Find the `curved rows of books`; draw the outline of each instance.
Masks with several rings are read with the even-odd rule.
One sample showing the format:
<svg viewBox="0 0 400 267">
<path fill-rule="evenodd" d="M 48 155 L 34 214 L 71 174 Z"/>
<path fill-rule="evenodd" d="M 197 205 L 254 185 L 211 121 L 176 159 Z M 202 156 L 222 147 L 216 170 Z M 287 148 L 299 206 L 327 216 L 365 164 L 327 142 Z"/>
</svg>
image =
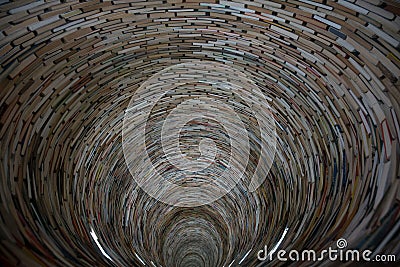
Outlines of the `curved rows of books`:
<svg viewBox="0 0 400 267">
<path fill-rule="evenodd" d="M 359 262 L 400 260 L 400 5 L 396 0 L 295 0 L 275 1 L 176 0 L 134 1 L 125 0 L 63 1 L 16 1 L 0 0 L 0 266 L 194 266 L 298 266 L 347 264 L 355 267 Z"/>
</svg>

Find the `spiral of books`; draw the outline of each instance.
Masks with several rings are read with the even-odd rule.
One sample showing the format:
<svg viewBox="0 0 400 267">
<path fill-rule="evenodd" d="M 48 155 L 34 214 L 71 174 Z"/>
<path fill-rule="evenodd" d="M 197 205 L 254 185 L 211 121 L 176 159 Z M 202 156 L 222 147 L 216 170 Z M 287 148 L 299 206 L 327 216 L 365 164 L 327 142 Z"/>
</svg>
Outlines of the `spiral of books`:
<svg viewBox="0 0 400 267">
<path fill-rule="evenodd" d="M 133 1 L 128 0 L 58 1 L 0 1 L 0 266 L 195 266 L 304 266 L 336 263 L 320 251 L 332 247 L 341 250 L 370 251 L 373 259 L 380 255 L 392 255 L 385 260 L 400 258 L 400 3 L 394 0 L 295 0 L 275 1 L 175 0 Z M 276 258 L 276 251 L 288 251 L 314 250 L 321 257 L 312 261 Z M 351 265 L 354 259 L 339 262 Z"/>
</svg>

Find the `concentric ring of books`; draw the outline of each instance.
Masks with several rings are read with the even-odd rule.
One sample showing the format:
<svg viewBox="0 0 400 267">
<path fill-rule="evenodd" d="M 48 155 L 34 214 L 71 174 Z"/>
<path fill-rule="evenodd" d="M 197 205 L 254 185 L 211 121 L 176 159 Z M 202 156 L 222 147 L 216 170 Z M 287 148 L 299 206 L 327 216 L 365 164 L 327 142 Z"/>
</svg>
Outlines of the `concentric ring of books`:
<svg viewBox="0 0 400 267">
<path fill-rule="evenodd" d="M 220 0 L 112 1 L 0 1 L 0 230 L 0 261 L 6 266 L 236 266 L 258 266 L 257 252 L 265 246 L 292 249 L 324 249 L 343 237 L 351 248 L 400 256 L 399 124 L 400 108 L 400 4 L 393 0 L 345 0 L 227 1 Z M 125 112 L 135 91 L 152 76 L 168 67 L 192 62 L 212 62 L 231 67 L 247 75 L 260 90 L 258 103 L 269 103 L 276 128 L 276 149 L 270 170 L 259 188 L 252 192 L 240 181 L 223 197 L 206 205 L 194 207 L 176 207 L 158 201 L 137 186 L 124 157 L 122 132 Z M 191 121 L 182 128 L 179 149 L 192 159 L 204 155 L 219 166 L 203 173 L 218 178 L 218 171 L 229 161 L 232 141 L 220 121 L 205 118 Z M 245 126 L 250 148 L 245 173 L 251 174 L 260 158 L 260 125 L 252 112 L 251 105 L 231 95 L 225 105 L 231 106 Z M 200 95 L 220 99 L 219 91 L 195 83 L 191 90 L 177 89 L 178 97 L 187 99 Z M 145 142 L 154 164 L 163 156 L 159 138 L 153 138 L 153 128 L 149 126 Z M 174 109 L 176 102 L 163 100 L 151 113 L 151 119 L 162 121 L 167 112 Z M 284 264 L 276 259 L 270 265 Z"/>
</svg>

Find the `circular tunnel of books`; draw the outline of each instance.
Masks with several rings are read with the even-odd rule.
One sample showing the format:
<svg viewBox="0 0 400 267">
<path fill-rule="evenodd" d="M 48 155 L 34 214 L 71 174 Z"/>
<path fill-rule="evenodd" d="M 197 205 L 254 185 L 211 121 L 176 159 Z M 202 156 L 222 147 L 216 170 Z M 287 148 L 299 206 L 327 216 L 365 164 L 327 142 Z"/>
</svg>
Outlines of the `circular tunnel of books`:
<svg viewBox="0 0 400 267">
<path fill-rule="evenodd" d="M 292 251 L 315 250 L 317 254 L 330 247 L 338 249 L 369 250 L 372 259 L 378 255 L 392 255 L 400 259 L 400 48 L 400 4 L 395 1 L 294 0 L 278 1 L 171 0 L 155 1 L 6 1 L 0 1 L 0 259 L 3 266 L 205 266 L 307 266 L 310 262 L 290 258 L 283 262 L 275 256 L 278 250 Z M 321 255 L 320 262 L 334 264 L 328 257 Z"/>
</svg>

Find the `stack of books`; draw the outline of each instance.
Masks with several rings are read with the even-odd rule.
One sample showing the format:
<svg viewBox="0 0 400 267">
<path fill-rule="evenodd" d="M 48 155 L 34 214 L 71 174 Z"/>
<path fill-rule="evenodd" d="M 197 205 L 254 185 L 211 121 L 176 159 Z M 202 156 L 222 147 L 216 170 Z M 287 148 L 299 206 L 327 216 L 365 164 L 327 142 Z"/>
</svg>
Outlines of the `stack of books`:
<svg viewBox="0 0 400 267">
<path fill-rule="evenodd" d="M 207 250 L 211 266 L 234 266 L 237 262 L 245 266 L 257 266 L 257 250 L 279 244 L 279 249 L 325 249 L 340 237 L 345 237 L 352 248 L 369 249 L 375 253 L 400 254 L 398 231 L 399 223 L 400 188 L 400 4 L 394 0 L 155 0 L 155 1 L 104 0 L 104 1 L 0 1 L 0 261 L 12 265 L 179 265 L 179 210 L 187 217 L 183 224 L 189 231 L 184 234 L 212 237 L 214 248 Z M 122 137 L 124 115 L 132 97 L 141 85 L 155 74 L 173 65 L 195 61 L 217 62 L 235 69 L 250 79 L 261 90 L 253 95 L 259 103 L 268 103 L 275 122 L 277 146 L 271 170 L 258 191 L 246 192 L 246 179 L 251 177 L 260 158 L 260 127 L 251 108 L 263 109 L 262 105 L 244 104 L 248 99 L 227 95 L 218 85 L 210 88 L 200 81 L 193 84 L 194 89 L 171 92 L 151 113 L 146 148 L 155 165 L 164 156 L 159 137 L 156 133 L 166 116 L 179 105 L 172 98 L 179 96 L 184 99 L 202 96 L 220 100 L 232 107 L 246 126 L 251 148 L 245 177 L 229 194 L 209 206 L 193 209 L 203 215 L 157 202 L 134 184 L 123 154 Z M 229 139 L 219 138 L 227 133 L 211 121 L 197 121 L 199 125 L 190 125 L 181 149 L 185 154 L 196 155 L 192 132 L 207 133 L 217 146 L 215 169 L 229 167 Z M 218 180 L 219 173 L 208 169 L 207 175 Z M 182 73 L 171 73 L 167 80 L 175 81 Z M 195 216 L 194 225 L 184 223 Z M 174 169 L 161 169 L 172 175 Z"/>
</svg>

